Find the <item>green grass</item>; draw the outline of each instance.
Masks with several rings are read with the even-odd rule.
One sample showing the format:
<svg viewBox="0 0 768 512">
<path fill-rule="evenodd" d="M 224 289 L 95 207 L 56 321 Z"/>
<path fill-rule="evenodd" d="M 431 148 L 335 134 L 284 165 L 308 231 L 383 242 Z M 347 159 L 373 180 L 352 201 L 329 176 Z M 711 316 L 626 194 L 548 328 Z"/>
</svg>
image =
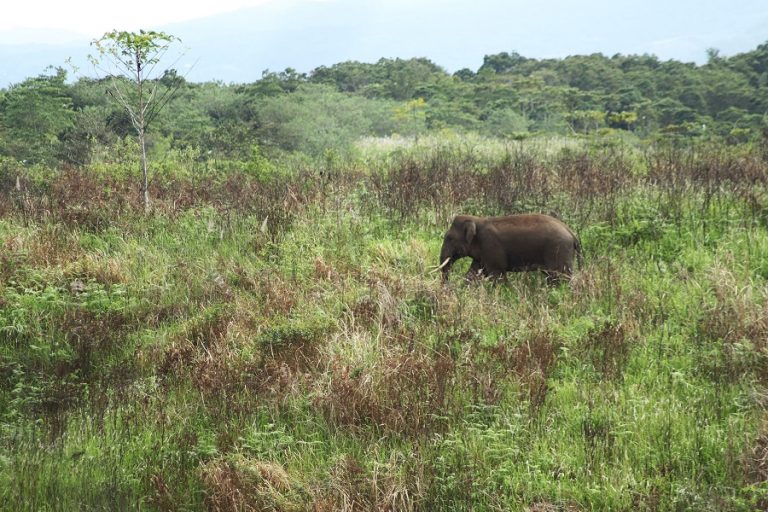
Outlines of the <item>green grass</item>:
<svg viewBox="0 0 768 512">
<path fill-rule="evenodd" d="M 508 284 L 463 284 L 460 264 L 447 287 L 432 272 L 449 216 L 476 205 L 486 213 L 504 208 L 487 188 L 435 205 L 427 194 L 393 206 L 402 159 L 378 160 L 359 175 L 352 164 L 331 185 L 303 184 L 307 195 L 285 194 L 285 217 L 276 218 L 204 202 L 173 211 L 160 202 L 155 214 L 127 213 L 111 217 L 108 226 L 53 221 L 45 216 L 8 215 L 0 220 L 0 504 L 4 510 L 729 510 L 761 510 L 768 499 L 765 458 L 768 312 L 768 230 L 738 186 L 721 187 L 714 197 L 691 181 L 681 196 L 641 178 L 648 172 L 635 154 L 617 157 L 600 153 L 596 160 L 631 166 L 621 187 L 594 198 L 555 187 L 529 199 L 546 211 L 547 204 L 577 228 L 587 258 L 569 286 L 550 288 L 540 274 L 511 274 Z M 447 153 L 418 151 L 417 172 L 455 164 Z M 570 172 L 556 156 L 540 155 L 540 171 L 564 177 Z M 509 154 L 481 157 L 505 166 L 518 161 Z M 378 184 L 365 176 L 384 171 L 390 182 Z M 766 193 L 757 184 L 751 190 L 758 199 Z M 462 163 L 473 154 L 461 147 Z"/>
</svg>

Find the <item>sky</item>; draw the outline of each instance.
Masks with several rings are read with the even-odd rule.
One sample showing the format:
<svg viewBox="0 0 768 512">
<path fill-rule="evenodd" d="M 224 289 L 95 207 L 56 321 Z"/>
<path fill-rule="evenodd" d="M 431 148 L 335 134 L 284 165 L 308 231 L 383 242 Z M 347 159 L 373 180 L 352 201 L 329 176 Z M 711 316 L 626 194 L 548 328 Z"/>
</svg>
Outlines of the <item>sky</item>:
<svg viewBox="0 0 768 512">
<path fill-rule="evenodd" d="M 41 72 L 47 64 L 58 66 L 70 55 L 76 62 L 85 63 L 90 41 L 111 30 L 159 29 L 180 37 L 189 50 L 186 63 L 192 80 L 252 81 L 258 79 L 264 69 L 282 70 L 290 66 L 302 72 L 348 60 L 374 62 L 380 58 L 426 57 L 451 72 L 464 67 L 477 70 L 486 54 L 516 51 L 528 58 L 559 58 L 579 54 L 653 54 L 661 58 L 704 64 L 708 48 L 717 48 L 723 57 L 752 50 L 758 45 L 768 42 L 768 0 L 182 0 L 133 0 L 121 4 L 99 0 L 8 0 L 0 11 L 0 88 Z"/>
<path fill-rule="evenodd" d="M 0 19 L 0 32 L 17 32 L 15 42 L 28 42 L 24 33 L 32 29 L 33 33 L 40 29 L 51 30 L 55 32 L 66 32 L 95 39 L 111 29 L 134 30 L 150 26 L 158 26 L 200 18 L 249 6 L 255 6 L 276 1 L 272 0 L 135 0 L 123 3 L 99 0 L 8 0 L 3 7 Z M 37 33 L 38 41 L 46 42 L 45 33 Z M 9 43 L 15 39 L 4 39 Z"/>
<path fill-rule="evenodd" d="M 26 42 L 24 34 L 28 29 L 45 29 L 56 42 L 58 32 L 65 32 L 95 38 L 112 29 L 128 30 L 172 24 L 248 7 L 270 5 L 277 7 L 287 0 L 134 0 L 124 3 L 113 3 L 102 0 L 14 0 L 5 2 L 0 20 L 0 40 L 7 42 Z M 734 12 L 744 20 L 744 24 L 765 22 L 768 15 L 768 1 L 764 0 L 569 0 L 493 0 L 499 10 L 516 9 L 527 15 L 533 7 L 542 18 L 557 17 L 559 13 L 572 13 L 574 9 L 563 8 L 569 5 L 578 7 L 574 10 L 589 13 L 602 12 L 608 20 L 625 15 L 632 16 L 638 8 L 656 11 L 660 20 L 668 13 L 690 12 L 691 20 L 680 17 L 681 33 L 695 27 L 686 26 L 686 22 L 699 20 L 702 14 L 714 20 Z M 431 0 L 358 0 L 358 4 L 369 4 L 374 8 L 378 3 L 412 5 L 420 3 L 431 3 L 437 6 L 441 3 L 457 3 L 450 0 L 438 3 Z M 300 0 L 299 3 L 315 4 L 334 3 L 335 0 Z M 676 45 L 676 37 L 656 42 L 657 46 Z M 46 42 L 45 32 L 33 31 L 40 42 Z M 584 27 L 588 30 L 600 30 L 601 19 L 597 16 L 594 28 Z M 472 9 L 473 1 L 462 1 L 468 10 Z M 733 26 L 735 32 L 742 27 Z M 768 39 L 768 26 L 764 27 Z"/>
</svg>

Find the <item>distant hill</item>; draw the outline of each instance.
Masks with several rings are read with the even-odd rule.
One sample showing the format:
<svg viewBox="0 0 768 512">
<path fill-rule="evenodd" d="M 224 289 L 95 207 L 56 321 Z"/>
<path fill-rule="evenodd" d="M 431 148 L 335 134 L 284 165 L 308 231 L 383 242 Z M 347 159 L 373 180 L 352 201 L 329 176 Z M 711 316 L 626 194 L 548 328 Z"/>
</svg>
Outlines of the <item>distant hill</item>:
<svg viewBox="0 0 768 512">
<path fill-rule="evenodd" d="M 500 9 L 493 0 L 477 0 L 469 4 L 458 0 L 389 1 L 383 2 L 287 0 L 158 28 L 180 37 L 190 50 L 175 67 L 193 81 L 251 82 L 257 80 L 265 69 L 276 71 L 291 67 L 302 72 L 348 60 L 374 62 L 383 57 L 425 57 L 453 72 L 464 67 L 478 69 L 484 55 L 510 51 L 537 58 L 596 53 L 654 54 L 663 59 L 704 62 L 708 47 L 718 48 L 723 56 L 746 51 L 765 41 L 768 31 L 768 9 L 757 13 L 735 7 L 725 12 L 712 13 L 703 7 L 695 11 L 668 2 L 663 11 L 647 6 L 660 1 L 650 0 L 642 5 L 619 5 L 610 7 L 558 0 L 550 2 L 550 12 L 543 13 L 539 3 L 523 2 Z M 87 39 L 76 41 L 62 35 L 55 44 L 9 44 L 7 35 L 0 34 L 0 88 L 40 73 L 48 65 L 61 66 L 69 56 L 85 75 L 93 75 L 86 58 L 90 50 Z"/>
<path fill-rule="evenodd" d="M 0 87 L 5 87 L 13 83 L 17 83 L 28 77 L 40 74 L 49 66 L 64 66 L 66 59 L 71 56 L 84 56 L 88 50 L 88 43 L 84 41 L 81 45 L 71 43 L 58 45 L 50 44 L 0 44 Z M 86 61 L 83 57 L 80 62 L 85 63 Z"/>
</svg>

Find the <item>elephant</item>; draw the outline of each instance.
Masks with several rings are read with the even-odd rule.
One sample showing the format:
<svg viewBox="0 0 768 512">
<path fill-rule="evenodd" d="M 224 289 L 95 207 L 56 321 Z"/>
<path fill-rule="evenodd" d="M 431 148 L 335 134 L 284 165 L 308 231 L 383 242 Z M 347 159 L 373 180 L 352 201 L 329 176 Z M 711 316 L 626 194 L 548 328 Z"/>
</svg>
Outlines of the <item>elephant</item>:
<svg viewBox="0 0 768 512">
<path fill-rule="evenodd" d="M 456 216 L 444 238 L 440 255 L 440 265 L 436 268 L 442 271 L 443 282 L 447 280 L 450 269 L 455 261 L 464 257 L 472 257 L 472 264 L 467 274 L 468 278 L 484 275 L 499 279 L 506 279 L 506 272 L 540 270 L 546 274 L 548 283 L 553 284 L 571 277 L 575 254 L 581 267 L 581 244 L 577 236 L 561 221 L 545 214 L 519 214 L 510 216 L 490 217 L 481 217 L 466 215 Z"/>
</svg>

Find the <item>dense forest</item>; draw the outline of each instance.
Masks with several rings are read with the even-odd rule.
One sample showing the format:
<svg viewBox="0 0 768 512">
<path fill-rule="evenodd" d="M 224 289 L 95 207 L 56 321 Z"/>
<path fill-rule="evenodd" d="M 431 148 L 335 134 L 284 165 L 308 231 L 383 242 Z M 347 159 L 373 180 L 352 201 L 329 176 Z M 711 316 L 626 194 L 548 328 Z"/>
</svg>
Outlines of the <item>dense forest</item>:
<svg viewBox="0 0 768 512">
<path fill-rule="evenodd" d="M 71 78 L 59 68 L 0 91 L 0 511 L 132 510 L 237 512 L 478 511 L 699 511 L 754 512 L 768 510 L 768 46 L 729 58 L 710 50 L 708 64 L 699 66 L 647 56 L 595 55 L 536 61 L 510 52 L 487 56 L 479 69 L 450 74 L 426 59 L 347 62 L 309 72 L 267 72 L 253 84 L 191 83 L 171 69 L 150 82 L 158 97 L 171 100 L 149 122 L 150 182 L 140 184 L 143 124 L 120 106 L 110 79 Z M 584 259 L 567 282 L 551 282 L 538 272 L 510 272 L 504 280 L 463 278 L 471 263 L 462 258 L 444 281 L 436 270 L 446 231 L 457 214 L 489 216 L 544 212 L 562 219 L 579 239 Z"/>
<path fill-rule="evenodd" d="M 163 87 L 175 90 L 175 98 L 153 126 L 154 145 L 161 151 L 171 148 L 224 158 L 249 159 L 255 151 L 272 155 L 283 151 L 319 155 L 328 150 L 347 151 L 359 137 L 400 135 L 410 137 L 437 130 L 519 139 L 534 134 L 588 135 L 613 133 L 646 139 L 671 134 L 681 137 L 716 138 L 732 143 L 760 139 L 768 128 L 768 42 L 747 53 L 724 58 L 711 49 L 706 65 L 661 60 L 651 55 L 593 55 L 541 60 L 526 58 L 514 52 L 486 56 L 477 72 L 465 68 L 451 75 L 429 59 L 382 59 L 375 63 L 345 62 L 301 74 L 289 68 L 281 72 L 264 71 L 262 79 L 251 84 L 189 83 L 173 69 L 158 79 Z M 133 131 L 126 115 L 109 96 L 102 79 L 80 78 L 70 84 L 66 71 L 59 68 L 0 91 L 0 156 L 19 162 L 82 165 Z"/>
</svg>

